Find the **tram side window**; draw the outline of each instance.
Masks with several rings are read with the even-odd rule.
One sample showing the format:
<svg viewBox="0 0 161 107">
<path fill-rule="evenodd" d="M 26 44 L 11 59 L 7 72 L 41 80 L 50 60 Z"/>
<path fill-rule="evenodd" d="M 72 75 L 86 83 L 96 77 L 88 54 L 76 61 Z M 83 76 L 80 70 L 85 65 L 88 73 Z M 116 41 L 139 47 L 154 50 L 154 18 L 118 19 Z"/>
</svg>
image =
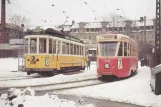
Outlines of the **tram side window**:
<svg viewBox="0 0 161 107">
<path fill-rule="evenodd" d="M 82 46 L 80 46 L 80 55 L 82 55 Z"/>
<path fill-rule="evenodd" d="M 70 54 L 73 55 L 73 44 L 70 44 Z"/>
<path fill-rule="evenodd" d="M 58 46 L 57 53 L 59 53 L 60 55 L 61 51 L 61 41 L 58 41 Z"/>
<path fill-rule="evenodd" d="M 82 45 L 82 53 L 80 54 L 84 55 L 84 49 Z"/>
<path fill-rule="evenodd" d="M 127 56 L 127 42 L 124 42 L 124 56 Z"/>
<path fill-rule="evenodd" d="M 134 56 L 134 48 L 132 44 L 132 50 L 131 48 L 132 52 L 132 56 Z"/>
<path fill-rule="evenodd" d="M 62 42 L 62 54 L 66 54 L 66 43 Z"/>
<path fill-rule="evenodd" d="M 52 39 L 49 39 L 49 54 L 50 54 L 54 53 L 52 51 Z"/>
<path fill-rule="evenodd" d="M 131 44 L 129 44 L 129 48 L 130 56 L 132 56 L 132 54 L 130 53 L 132 53 L 131 49 L 132 51 L 131 46 Z"/>
<path fill-rule="evenodd" d="M 44 38 L 40 38 L 39 43 L 39 50 L 40 52 L 38 53 L 46 53 L 46 39 Z"/>
<path fill-rule="evenodd" d="M 69 43 L 66 43 L 66 51 L 67 53 L 65 54 L 69 54 Z"/>
<path fill-rule="evenodd" d="M 30 41 L 30 53 L 37 53 L 37 39 L 35 38 L 31 38 Z"/>
<path fill-rule="evenodd" d="M 74 45 L 74 55 L 76 55 L 76 45 Z"/>
<path fill-rule="evenodd" d="M 53 53 L 56 53 L 56 40 L 53 40 Z"/>
<path fill-rule="evenodd" d="M 25 53 L 28 53 L 28 39 L 25 39 Z"/>
<path fill-rule="evenodd" d="M 130 56 L 130 45 L 131 44 L 127 43 L 127 54 L 128 52 L 127 56 Z"/>
<path fill-rule="evenodd" d="M 75 45 L 77 46 L 77 55 L 79 55 L 79 45 Z"/>
<path fill-rule="evenodd" d="M 118 56 L 123 56 L 122 53 L 123 47 L 122 49 L 123 45 L 123 42 L 120 42 L 119 53 L 118 51 Z"/>
</svg>

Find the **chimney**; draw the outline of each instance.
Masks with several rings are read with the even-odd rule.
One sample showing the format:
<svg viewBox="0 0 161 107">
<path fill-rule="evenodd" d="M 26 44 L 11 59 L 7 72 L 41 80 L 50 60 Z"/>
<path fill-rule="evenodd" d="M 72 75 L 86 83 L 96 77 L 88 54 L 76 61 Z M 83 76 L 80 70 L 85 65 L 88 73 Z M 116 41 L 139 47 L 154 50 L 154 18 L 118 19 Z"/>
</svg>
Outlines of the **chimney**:
<svg viewBox="0 0 161 107">
<path fill-rule="evenodd" d="M 76 24 L 75 23 L 74 19 L 73 21 L 72 19 L 72 25 Z"/>
</svg>

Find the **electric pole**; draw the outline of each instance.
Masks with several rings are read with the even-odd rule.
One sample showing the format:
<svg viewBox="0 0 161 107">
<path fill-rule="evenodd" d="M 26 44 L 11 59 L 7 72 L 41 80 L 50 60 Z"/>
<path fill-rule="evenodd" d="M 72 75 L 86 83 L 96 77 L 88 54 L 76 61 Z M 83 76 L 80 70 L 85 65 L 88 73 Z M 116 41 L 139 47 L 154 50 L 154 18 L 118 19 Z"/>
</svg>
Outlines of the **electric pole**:
<svg viewBox="0 0 161 107">
<path fill-rule="evenodd" d="M 5 43 L 5 28 L 6 16 L 5 11 L 6 13 L 6 7 L 5 0 L 2 0 L 1 5 L 2 9 L 1 7 L 1 20 L 0 33 L 1 31 L 0 36 L 0 43 Z"/>
<path fill-rule="evenodd" d="M 144 45 L 144 57 L 145 59 L 147 54 L 146 43 L 146 16 L 144 16 L 144 22 L 143 20 L 144 24 L 144 43 L 143 41 Z"/>
<path fill-rule="evenodd" d="M 143 55 L 142 53 L 143 58 L 145 58 L 147 53 L 146 50 L 147 52 L 146 45 L 146 16 L 142 17 L 140 17 L 140 22 L 143 22 L 144 24 L 143 30 L 143 34 L 141 38 L 141 40 L 143 44 Z"/>
<path fill-rule="evenodd" d="M 161 6 L 160 2 L 161 4 L 160 0 L 156 0 L 156 17 L 155 32 L 155 59 L 154 57 L 155 61 L 155 66 L 161 64 L 161 31 L 160 33 L 161 29 L 161 25 L 160 27 L 161 23 Z"/>
</svg>

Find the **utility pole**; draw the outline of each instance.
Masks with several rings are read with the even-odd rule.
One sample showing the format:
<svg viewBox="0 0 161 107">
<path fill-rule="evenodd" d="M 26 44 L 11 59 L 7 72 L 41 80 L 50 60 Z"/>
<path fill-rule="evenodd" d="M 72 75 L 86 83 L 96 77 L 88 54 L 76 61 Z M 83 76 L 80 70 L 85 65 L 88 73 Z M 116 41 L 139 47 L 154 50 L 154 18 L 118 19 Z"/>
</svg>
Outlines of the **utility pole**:
<svg viewBox="0 0 161 107">
<path fill-rule="evenodd" d="M 5 11 L 6 13 L 6 7 L 5 0 L 2 0 L 1 5 L 2 9 L 1 7 L 1 25 L 0 30 L 1 34 L 0 35 L 0 43 L 5 43 L 5 28 L 6 16 Z"/>
<path fill-rule="evenodd" d="M 144 16 L 144 43 L 143 41 L 144 45 L 144 56 L 145 58 L 147 54 L 146 43 L 146 16 Z"/>
<path fill-rule="evenodd" d="M 160 63 L 161 65 L 161 3 L 160 5 L 161 1 L 160 0 L 156 0 L 156 17 L 155 32 L 155 59 L 154 57 L 155 61 L 155 66 L 159 65 Z"/>
<path fill-rule="evenodd" d="M 143 58 L 145 58 L 147 53 L 146 50 L 147 52 L 146 45 L 146 16 L 142 17 L 140 17 L 140 22 L 143 22 L 144 24 L 143 30 L 143 34 L 141 38 L 141 40 L 143 44 L 143 55 L 142 53 Z"/>
</svg>

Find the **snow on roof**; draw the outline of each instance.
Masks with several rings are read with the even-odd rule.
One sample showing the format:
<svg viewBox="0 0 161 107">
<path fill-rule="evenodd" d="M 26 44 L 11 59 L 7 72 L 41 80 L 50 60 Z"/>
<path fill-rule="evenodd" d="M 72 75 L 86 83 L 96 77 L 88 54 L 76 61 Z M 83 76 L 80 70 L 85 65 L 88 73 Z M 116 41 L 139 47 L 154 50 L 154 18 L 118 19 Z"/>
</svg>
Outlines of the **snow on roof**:
<svg viewBox="0 0 161 107">
<path fill-rule="evenodd" d="M 74 29 L 79 28 L 79 25 L 80 24 L 76 23 L 74 25 L 73 24 L 71 28 Z"/>
<path fill-rule="evenodd" d="M 85 27 L 86 28 L 102 28 L 102 23 L 98 22 L 89 22 L 91 23 L 87 23 Z"/>
<path fill-rule="evenodd" d="M 109 24 L 107 24 L 107 27 L 125 27 L 126 23 L 123 21 L 121 22 L 109 22 Z"/>
<path fill-rule="evenodd" d="M 144 26 L 144 22 L 140 22 L 139 20 L 134 20 L 136 21 L 133 21 L 132 25 L 133 27 L 137 27 Z M 153 26 L 154 24 L 153 20 L 149 20 L 151 19 L 147 20 L 146 21 L 146 26 Z"/>
<path fill-rule="evenodd" d="M 70 31 L 71 27 L 69 26 L 64 26 L 64 31 Z"/>
</svg>

